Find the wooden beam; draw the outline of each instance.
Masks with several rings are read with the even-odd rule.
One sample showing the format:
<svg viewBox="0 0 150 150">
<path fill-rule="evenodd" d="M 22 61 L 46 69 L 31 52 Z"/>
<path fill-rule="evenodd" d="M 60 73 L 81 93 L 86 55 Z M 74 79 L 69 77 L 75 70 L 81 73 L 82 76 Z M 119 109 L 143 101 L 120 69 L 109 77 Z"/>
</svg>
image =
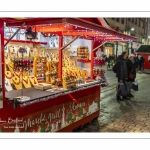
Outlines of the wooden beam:
<svg viewBox="0 0 150 150">
<path fill-rule="evenodd" d="M 90 72 L 91 78 L 93 81 L 93 75 L 94 61 L 94 53 L 93 49 L 94 47 L 94 43 L 92 39 L 91 48 L 92 52 L 91 53 L 91 65 Z"/>
<path fill-rule="evenodd" d="M 58 50 L 63 50 L 64 49 L 69 45 L 75 41 L 79 36 L 77 36 L 65 45 Z"/>
<path fill-rule="evenodd" d="M 58 68 L 59 66 L 58 75 L 58 79 L 59 77 L 61 81 L 62 79 L 62 62 L 63 64 L 62 60 L 63 62 L 62 57 L 62 50 L 60 50 L 59 53 L 59 64 Z M 59 47 L 60 49 L 63 45 L 63 37 L 61 36 L 59 36 Z"/>
<path fill-rule="evenodd" d="M 56 27 L 50 26 L 46 26 L 44 27 L 40 27 L 36 28 L 36 31 L 41 32 L 59 32 L 66 31 L 70 31 L 74 30 L 74 27 L 73 26 L 67 27 Z"/>
<path fill-rule="evenodd" d="M 101 44 L 92 50 L 95 51 L 96 50 L 107 42 L 108 41 L 105 42 Z"/>
<path fill-rule="evenodd" d="M 13 38 L 22 28 L 25 24 L 25 21 L 17 30 L 10 38 L 11 39 L 7 39 L 9 40 L 4 44 L 4 48 Z"/>
</svg>

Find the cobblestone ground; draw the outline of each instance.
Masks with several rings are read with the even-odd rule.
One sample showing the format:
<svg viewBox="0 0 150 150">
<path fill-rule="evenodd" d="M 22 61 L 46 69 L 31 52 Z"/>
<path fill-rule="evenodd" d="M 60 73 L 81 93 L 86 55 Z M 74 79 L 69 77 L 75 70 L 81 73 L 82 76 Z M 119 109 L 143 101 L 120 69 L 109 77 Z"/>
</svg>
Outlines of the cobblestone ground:
<svg viewBox="0 0 150 150">
<path fill-rule="evenodd" d="M 116 99 L 115 92 L 116 84 L 117 80 L 113 71 L 106 71 L 106 76 L 111 84 L 109 86 L 102 89 L 101 96 L 101 103 L 100 101 L 101 111 L 98 120 L 93 120 L 91 123 L 84 126 L 80 129 L 79 129 L 74 132 L 150 132 L 150 74 L 138 73 L 137 74 L 137 80 L 139 84 L 139 90 L 138 92 L 132 91 L 132 95 L 133 93 L 135 97 L 130 100 L 118 101 Z"/>
</svg>

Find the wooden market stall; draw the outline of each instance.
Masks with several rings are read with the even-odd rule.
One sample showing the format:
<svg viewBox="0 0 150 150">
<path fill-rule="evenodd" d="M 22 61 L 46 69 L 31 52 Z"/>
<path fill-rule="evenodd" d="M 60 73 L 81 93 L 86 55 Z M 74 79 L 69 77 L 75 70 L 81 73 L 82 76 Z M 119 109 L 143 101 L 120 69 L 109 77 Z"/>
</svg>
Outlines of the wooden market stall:
<svg viewBox="0 0 150 150">
<path fill-rule="evenodd" d="M 0 18 L 1 66 L 1 86 L 2 84 L 0 118 L 1 118 L 0 127 L 0 132 L 69 132 L 91 121 L 95 118 L 98 118 L 100 113 L 100 97 L 101 85 L 107 84 L 102 69 L 95 69 L 95 64 L 99 67 L 100 55 L 97 51 L 105 42 L 116 41 L 128 42 L 131 41 L 136 41 L 135 37 L 128 36 L 113 30 L 109 27 L 104 27 L 104 20 L 97 18 L 41 18 L 24 18 L 20 19 L 16 18 Z M 22 28 L 25 31 L 31 27 L 33 33 L 38 33 L 39 36 L 33 40 L 23 39 L 25 40 L 13 39 L 19 32 Z M 51 41 L 46 42 L 41 41 L 41 37 L 47 39 L 57 36 L 56 37 L 55 45 L 57 45 L 57 50 L 51 49 L 47 50 L 43 45 L 51 45 Z M 8 32 L 4 32 L 6 27 L 10 28 L 10 33 L 15 27 L 17 31 L 8 38 L 7 35 Z M 99 79 L 94 80 L 94 71 L 98 72 Z M 67 44 L 63 41 L 65 37 L 71 37 Z M 71 45 L 76 42 L 75 48 Z M 20 33 L 21 35 L 25 33 Z"/>
<path fill-rule="evenodd" d="M 150 69 L 150 45 L 141 45 L 137 51 L 136 52 L 138 56 L 139 57 L 143 56 L 144 60 L 145 58 L 144 69 Z"/>
</svg>

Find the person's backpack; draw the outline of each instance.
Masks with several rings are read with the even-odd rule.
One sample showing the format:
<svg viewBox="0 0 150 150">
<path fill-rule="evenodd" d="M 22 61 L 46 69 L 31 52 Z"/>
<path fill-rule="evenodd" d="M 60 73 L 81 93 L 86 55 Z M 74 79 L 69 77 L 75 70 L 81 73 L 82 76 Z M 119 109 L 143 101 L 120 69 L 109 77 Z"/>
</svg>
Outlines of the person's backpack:
<svg viewBox="0 0 150 150">
<path fill-rule="evenodd" d="M 120 60 L 118 60 L 113 67 L 114 68 L 112 68 L 114 73 L 117 73 L 117 69 L 118 61 Z"/>
</svg>

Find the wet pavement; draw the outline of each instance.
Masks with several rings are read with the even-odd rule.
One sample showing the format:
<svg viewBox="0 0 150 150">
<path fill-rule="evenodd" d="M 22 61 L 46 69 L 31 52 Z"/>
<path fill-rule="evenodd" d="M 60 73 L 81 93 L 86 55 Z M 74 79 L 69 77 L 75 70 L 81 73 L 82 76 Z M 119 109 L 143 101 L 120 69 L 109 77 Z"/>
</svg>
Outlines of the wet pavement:
<svg viewBox="0 0 150 150">
<path fill-rule="evenodd" d="M 139 91 L 135 92 L 136 91 L 132 91 L 133 96 L 135 97 L 129 100 L 119 101 L 116 100 L 116 86 L 117 80 L 113 71 L 106 71 L 106 76 L 110 83 L 110 85 L 102 89 L 101 94 L 101 98 L 100 107 L 101 105 L 100 115 L 98 119 L 94 120 L 90 123 L 75 131 L 73 132 L 150 132 L 150 74 L 141 73 L 137 73 L 137 79 L 139 86 Z"/>
</svg>

